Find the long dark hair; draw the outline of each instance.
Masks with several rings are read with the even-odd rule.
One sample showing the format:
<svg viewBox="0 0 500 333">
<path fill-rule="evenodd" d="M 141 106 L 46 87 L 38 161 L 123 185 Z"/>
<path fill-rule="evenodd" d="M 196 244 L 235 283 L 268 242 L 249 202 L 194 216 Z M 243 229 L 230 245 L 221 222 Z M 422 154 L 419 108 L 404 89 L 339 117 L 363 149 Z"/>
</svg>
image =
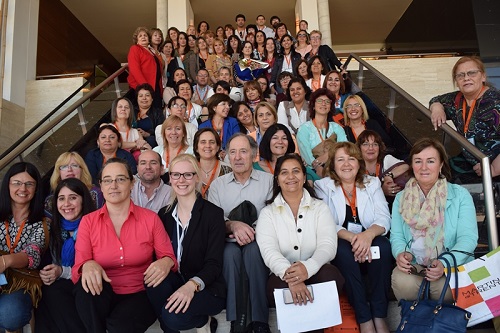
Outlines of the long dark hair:
<svg viewBox="0 0 500 333">
<path fill-rule="evenodd" d="M 267 161 L 272 161 L 272 154 L 270 146 L 270 142 L 273 136 L 280 130 L 284 132 L 286 136 L 288 141 L 288 145 L 287 150 L 285 154 L 293 153 L 296 148 L 291 134 L 289 130 L 284 124 L 277 123 L 270 126 L 266 131 L 261 140 L 259 147 L 259 153 L 261 158 Z"/>
<path fill-rule="evenodd" d="M 288 160 L 294 160 L 298 162 L 305 177 L 307 173 L 306 172 L 306 168 L 301 158 L 298 154 L 292 153 L 290 154 L 286 154 L 278 158 L 276 163 L 273 180 L 273 194 L 271 198 L 265 202 L 267 204 L 271 204 L 277 196 L 277 195 L 281 193 L 281 188 L 278 184 L 278 177 L 282 167 L 283 163 Z M 306 181 L 305 182 L 302 187 L 309 193 L 311 197 L 319 199 L 316 194 L 312 186 Z"/>
<path fill-rule="evenodd" d="M 63 241 L 61 231 L 61 223 L 62 217 L 57 207 L 58 196 L 61 190 L 65 187 L 82 197 L 82 205 L 81 216 L 85 215 L 95 210 L 96 208 L 88 189 L 83 182 L 76 178 L 68 178 L 61 181 L 56 188 L 52 199 L 53 215 L 50 232 L 50 240 L 49 245 L 52 256 L 55 258 L 55 263 L 60 264 L 61 258 L 61 252 Z"/>
<path fill-rule="evenodd" d="M 0 220 L 3 221 L 8 220 L 12 215 L 11 199 L 9 190 L 10 178 L 20 173 L 27 172 L 36 182 L 34 195 L 29 204 L 29 208 L 28 225 L 42 220 L 44 216 L 43 203 L 44 201 L 40 174 L 36 167 L 32 164 L 27 162 L 18 162 L 10 167 L 4 177 L 0 189 Z"/>
</svg>

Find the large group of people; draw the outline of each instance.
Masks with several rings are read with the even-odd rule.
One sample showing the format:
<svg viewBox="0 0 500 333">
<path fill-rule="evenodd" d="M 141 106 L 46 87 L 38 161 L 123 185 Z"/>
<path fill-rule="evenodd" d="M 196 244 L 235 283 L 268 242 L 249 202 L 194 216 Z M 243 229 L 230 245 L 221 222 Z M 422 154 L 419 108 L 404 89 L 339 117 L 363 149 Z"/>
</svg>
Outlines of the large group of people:
<svg viewBox="0 0 500 333">
<path fill-rule="evenodd" d="M 15 290 L 4 286 L 0 299 L 0 329 L 15 331 L 29 322 L 35 306 L 35 332 L 144 332 L 156 319 L 165 333 L 196 328 L 199 332 L 214 333 L 218 325 L 214 317 L 225 308 L 232 332 L 270 333 L 268 308 L 274 305 L 273 289 L 289 287 L 294 304 L 306 305 L 314 300 L 307 284 L 336 280 L 338 292 L 347 294 L 362 333 L 389 333 L 385 320 L 391 286 L 396 298 L 415 299 L 422 278 L 432 281 L 430 293 L 435 299 L 444 282 L 444 267 L 437 257 L 446 250 L 454 250 L 459 265 L 471 260 L 478 238 L 475 210 L 470 193 L 452 182 L 461 163 L 480 176 L 480 165 L 466 150 L 455 161 L 454 174 L 442 143 L 425 137 L 416 142 L 405 161 L 385 152 L 393 142 L 384 124 L 372 119 L 363 99 L 345 78 L 346 72 L 330 46 L 321 44 L 321 31 L 308 31 L 305 20 L 294 37 L 275 15 L 267 27 L 264 15 L 258 15 L 255 25 L 245 25 L 245 15 L 235 17 L 236 28 L 229 24 L 211 31 L 206 21 L 183 32 L 171 27 L 165 37 L 160 29 L 137 28 L 129 55 L 129 83 L 138 99 L 117 98 L 112 105 L 112 122 L 97 129 L 97 146 L 82 157 L 76 152 L 63 153 L 56 162 L 50 184 L 50 194 L 44 198 L 41 177 L 32 163 L 15 163 L 3 178 L 0 194 L 0 274 L 23 268 L 38 271 L 43 285 L 38 293 L 23 285 Z M 492 159 L 492 177 L 500 174 L 498 143 L 500 93 L 486 84 L 485 69 L 478 57 L 463 57 L 452 71 L 459 91 L 431 99 L 432 122 L 437 128 L 448 118 L 455 122 L 458 131 Z M 380 257 L 371 257 L 374 247 Z"/>
</svg>

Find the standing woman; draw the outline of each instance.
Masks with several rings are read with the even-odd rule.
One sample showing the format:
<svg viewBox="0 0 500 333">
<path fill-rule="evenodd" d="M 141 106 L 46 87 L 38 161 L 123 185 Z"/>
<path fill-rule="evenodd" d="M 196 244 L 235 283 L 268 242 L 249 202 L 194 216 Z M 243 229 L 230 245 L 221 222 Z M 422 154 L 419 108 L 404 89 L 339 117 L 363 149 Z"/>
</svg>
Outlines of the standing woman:
<svg viewBox="0 0 500 333">
<path fill-rule="evenodd" d="M 259 30 L 258 30 L 255 35 L 255 51 L 259 56 L 259 60 L 265 61 L 265 51 L 266 35 L 263 31 Z"/>
<path fill-rule="evenodd" d="M 156 55 L 155 51 L 150 45 L 150 37 L 148 29 L 144 27 L 138 27 L 133 35 L 133 39 L 134 45 L 131 46 L 128 55 L 129 74 L 127 80 L 130 87 L 132 89 L 137 93 L 137 86 L 142 84 L 147 83 L 152 87 L 152 95 L 153 103 L 156 107 L 161 108 L 162 104 L 163 85 L 162 80 L 162 67 L 159 59 Z"/>
<path fill-rule="evenodd" d="M 241 50 L 241 46 L 242 46 L 239 38 L 235 35 L 232 35 L 228 37 L 227 44 L 227 49 L 226 53 L 230 56 L 233 63 L 238 61 L 240 56 Z"/>
<path fill-rule="evenodd" d="M 281 51 L 274 64 L 270 80 L 272 84 L 276 84 L 276 81 L 279 74 L 284 71 L 292 73 L 295 77 L 296 73 L 294 71 L 297 66 L 297 63 L 300 61 L 301 57 L 295 50 L 293 44 L 293 40 L 291 36 L 286 34 L 282 37 L 280 41 L 281 45 Z"/>
<path fill-rule="evenodd" d="M 160 47 L 163 57 L 165 61 L 165 65 L 163 75 L 163 85 L 164 91 L 168 84 L 169 78 L 173 75 L 173 71 L 179 66 L 177 60 L 177 59 L 174 55 L 174 49 L 173 42 L 167 39 Z"/>
<path fill-rule="evenodd" d="M 216 29 L 215 38 L 220 38 L 218 39 L 224 40 L 225 36 L 225 34 L 224 27 L 220 26 L 219 25 Z"/>
<path fill-rule="evenodd" d="M 74 292 L 77 311 L 87 332 L 144 332 L 157 320 L 148 298 L 145 289 L 157 287 L 171 272 L 177 272 L 177 263 L 170 240 L 163 227 L 161 221 L 155 213 L 150 210 L 135 205 L 131 200 L 130 195 L 134 181 L 133 173 L 122 159 L 110 159 L 104 166 L 99 175 L 99 182 L 106 201 L 102 208 L 83 217 L 79 225 L 75 249 L 75 262 L 72 268 L 72 280 L 75 285 Z"/>
<path fill-rule="evenodd" d="M 341 272 L 345 280 L 345 289 L 350 303 L 354 309 L 357 321 L 360 325 L 360 333 L 389 333 L 385 320 L 387 316 L 390 276 L 392 267 L 391 248 L 389 240 L 385 237 L 391 225 L 391 216 L 378 178 L 366 175 L 364 162 L 361 153 L 355 144 L 348 142 L 342 142 L 336 144 L 330 152 L 330 157 L 327 168 L 328 176 L 318 181 L 314 185 L 317 195 L 327 203 L 332 213 L 335 217 L 338 240 L 337 255 L 332 262 Z M 380 259 L 372 259 L 370 246 L 379 246 Z M 367 272 L 368 278 L 366 286 L 361 272 Z M 367 290 L 372 292 L 367 298 Z"/>
<path fill-rule="evenodd" d="M 226 54 L 223 42 L 221 39 L 216 38 L 214 41 L 214 54 L 209 55 L 206 63 L 206 67 L 209 73 L 210 79 L 213 84 L 214 84 L 219 80 L 218 75 L 219 77 L 219 71 L 222 67 L 226 67 L 232 69 L 232 61 L 230 55 Z M 232 78 L 232 72 L 231 75 Z"/>
<path fill-rule="evenodd" d="M 156 288 L 147 288 L 148 296 L 154 308 L 162 328 L 166 332 L 185 330 L 196 328 L 198 332 L 215 332 L 218 323 L 213 317 L 224 309 L 226 301 L 226 285 L 222 274 L 223 256 L 225 241 L 225 224 L 223 210 L 203 198 L 199 193 L 201 182 L 199 166 L 195 158 L 191 155 L 181 154 L 173 160 L 169 171 L 172 193 L 169 204 L 160 210 L 158 214 L 173 244 L 179 266 L 178 272 L 169 274 L 165 280 Z"/>
<path fill-rule="evenodd" d="M 178 36 L 180 31 L 175 27 L 170 27 L 167 31 L 168 40 L 169 38 L 174 44 L 174 49 L 176 50 L 178 47 Z"/>
<path fill-rule="evenodd" d="M 74 249 L 78 228 L 82 217 L 96 209 L 86 185 L 77 178 L 69 178 L 61 181 L 55 190 L 52 204 L 55 209 L 51 223 L 49 249 L 52 261 L 40 270 L 40 276 L 44 285 L 42 287 L 42 298 L 36 311 L 36 333 L 49 332 L 86 332 L 77 312 L 73 292 L 74 285 L 71 279 L 71 268 L 74 263 L 75 250 Z"/>
<path fill-rule="evenodd" d="M 306 55 L 306 54 L 310 52 L 312 48 L 309 41 L 309 37 L 308 33 L 304 30 L 299 30 L 296 36 L 297 42 L 295 48 L 296 51 L 300 54 L 302 59 L 304 59 Z"/>
<path fill-rule="evenodd" d="M 191 59 L 193 63 L 190 64 L 190 68 L 194 68 L 195 73 L 197 74 L 199 70 L 199 69 L 203 69 L 206 68 L 208 59 L 209 57 L 208 46 L 206 40 L 202 37 L 198 37 L 196 40 L 196 52 L 195 57 L 192 57 Z"/>
<path fill-rule="evenodd" d="M 151 147 L 156 147 L 156 140 L 154 135 L 154 131 L 157 125 L 161 124 L 165 118 L 164 114 L 161 108 L 156 107 L 153 103 L 152 93 L 154 93 L 152 88 L 149 84 L 145 83 L 137 86 L 136 92 L 137 94 L 137 101 L 138 107 L 135 111 L 135 117 L 136 121 L 135 126 L 141 135 Z"/>
<path fill-rule="evenodd" d="M 159 60 L 161 65 L 162 70 L 162 74 L 164 72 L 166 64 L 165 63 L 165 58 L 164 58 L 160 48 L 163 44 L 164 42 L 164 38 L 162 30 L 158 28 L 151 28 L 150 30 L 151 38 L 151 42 L 150 44 Z"/>
<path fill-rule="evenodd" d="M 41 178 L 38 171 L 34 165 L 24 162 L 19 162 L 12 165 L 5 174 L 0 189 L 0 273 L 6 273 L 7 268 L 19 268 L 36 269 L 40 265 L 41 256 L 48 241 L 48 228 L 43 215 L 43 195 L 41 185 Z M 0 328 L 10 331 L 15 331 L 28 324 L 32 316 L 32 310 L 38 300 L 40 291 L 30 287 L 29 283 L 21 280 L 16 280 L 22 287 L 14 291 L 10 289 L 14 281 L 8 277 L 9 285 L 5 286 L 0 294 Z"/>
<path fill-rule="evenodd" d="M 269 66 L 267 69 L 266 74 L 268 81 L 270 81 L 275 61 L 278 55 L 276 48 L 275 41 L 274 43 L 274 38 L 270 37 L 267 37 L 265 41 L 265 47 L 264 56 L 262 60 L 266 62 Z M 271 82 L 271 87 L 273 87 L 273 85 Z"/>
<path fill-rule="evenodd" d="M 185 70 L 188 77 L 186 78 L 191 82 L 195 82 L 196 75 L 195 68 L 191 68 L 190 64 L 194 62 L 191 58 L 196 56 L 193 50 L 191 50 L 188 44 L 188 35 L 184 32 L 180 32 L 178 38 L 178 43 L 177 54 L 182 61 Z"/>
<path fill-rule="evenodd" d="M 200 21 L 197 27 L 197 30 L 198 36 L 202 36 L 208 29 L 209 31 L 209 26 L 208 22 L 204 21 Z"/>
<path fill-rule="evenodd" d="M 310 58 L 307 70 L 309 78 L 306 83 L 311 90 L 313 92 L 322 87 L 324 82 L 325 78 L 326 71 L 325 66 L 322 60 L 319 56 L 315 56 Z"/>
<path fill-rule="evenodd" d="M 334 70 L 327 73 L 323 84 L 323 88 L 326 88 L 334 94 L 335 98 L 335 113 L 333 119 L 334 121 L 342 126 L 344 125 L 344 113 L 343 106 L 345 101 L 351 94 L 347 92 L 346 84 L 340 72 Z"/>
</svg>

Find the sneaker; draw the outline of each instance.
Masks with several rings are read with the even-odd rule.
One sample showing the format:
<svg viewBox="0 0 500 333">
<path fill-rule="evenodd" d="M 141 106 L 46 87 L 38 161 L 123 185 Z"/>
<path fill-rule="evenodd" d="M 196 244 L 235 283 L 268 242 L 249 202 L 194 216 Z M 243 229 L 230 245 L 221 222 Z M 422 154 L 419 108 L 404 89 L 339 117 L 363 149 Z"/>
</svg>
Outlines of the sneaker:
<svg viewBox="0 0 500 333">
<path fill-rule="evenodd" d="M 253 332 L 256 333 L 271 333 L 271 331 L 269 326 L 267 323 L 259 322 L 253 322 Z"/>
</svg>

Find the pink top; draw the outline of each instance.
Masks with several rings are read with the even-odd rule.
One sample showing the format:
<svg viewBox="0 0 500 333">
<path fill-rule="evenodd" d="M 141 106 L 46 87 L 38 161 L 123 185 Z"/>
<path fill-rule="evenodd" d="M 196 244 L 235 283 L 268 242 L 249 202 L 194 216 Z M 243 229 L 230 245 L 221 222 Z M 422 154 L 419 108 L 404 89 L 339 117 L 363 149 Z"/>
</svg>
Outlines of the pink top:
<svg viewBox="0 0 500 333">
<path fill-rule="evenodd" d="M 153 211 L 137 206 L 131 200 L 128 216 L 121 229 L 119 239 L 116 233 L 105 204 L 102 208 L 83 217 L 80 224 L 75 249 L 75 263 L 72 269 L 72 280 L 74 284 L 81 278 L 81 269 L 84 263 L 93 259 L 101 265 L 110 279 L 113 290 L 116 294 L 130 294 L 144 290 L 144 273 L 152 262 L 154 252 L 157 258 L 169 257 L 175 262 L 172 271 L 177 271 L 178 264 L 168 235 L 159 217 Z"/>
</svg>

